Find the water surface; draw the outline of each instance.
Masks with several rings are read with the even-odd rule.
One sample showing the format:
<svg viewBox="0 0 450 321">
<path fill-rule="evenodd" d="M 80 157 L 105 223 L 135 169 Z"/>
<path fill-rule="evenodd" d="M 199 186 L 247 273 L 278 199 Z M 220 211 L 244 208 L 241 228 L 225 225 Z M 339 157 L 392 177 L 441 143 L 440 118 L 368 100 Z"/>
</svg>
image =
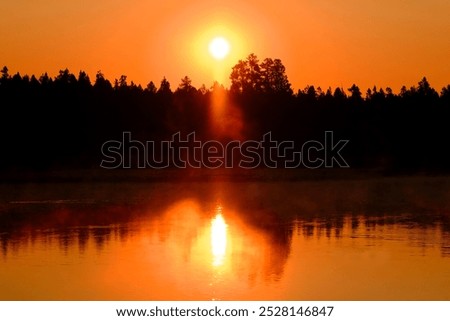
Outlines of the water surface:
<svg viewBox="0 0 450 321">
<path fill-rule="evenodd" d="M 290 182 L 236 182 L 106 183 L 10 184 L 0 186 L 0 299 L 5 300 L 450 300 L 450 181 L 445 178 L 386 178 L 382 179 Z"/>
</svg>

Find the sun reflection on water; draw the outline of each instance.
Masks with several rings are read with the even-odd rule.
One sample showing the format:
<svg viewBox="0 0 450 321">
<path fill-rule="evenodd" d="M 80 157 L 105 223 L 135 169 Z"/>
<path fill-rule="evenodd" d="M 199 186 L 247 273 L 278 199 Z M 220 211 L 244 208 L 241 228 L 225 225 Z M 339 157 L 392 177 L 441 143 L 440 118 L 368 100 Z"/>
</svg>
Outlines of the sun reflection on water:
<svg viewBox="0 0 450 321">
<path fill-rule="evenodd" d="M 226 252 L 227 244 L 227 225 L 223 217 L 222 212 L 222 206 L 218 205 L 215 211 L 215 217 L 211 221 L 211 250 L 213 258 L 212 265 L 216 267 L 223 265 Z"/>
</svg>

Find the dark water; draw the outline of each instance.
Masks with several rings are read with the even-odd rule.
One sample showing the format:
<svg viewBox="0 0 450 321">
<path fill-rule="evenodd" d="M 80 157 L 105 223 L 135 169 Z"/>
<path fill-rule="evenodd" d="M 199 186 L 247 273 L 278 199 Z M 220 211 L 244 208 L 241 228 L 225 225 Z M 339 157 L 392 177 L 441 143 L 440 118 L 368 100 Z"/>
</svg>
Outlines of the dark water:
<svg viewBox="0 0 450 321">
<path fill-rule="evenodd" d="M 102 183 L 14 184 L 0 185 L 0 299 L 7 300 L 350 300 L 450 300 L 450 179 L 444 178 L 416 177 L 355 180 L 288 182 Z"/>
</svg>

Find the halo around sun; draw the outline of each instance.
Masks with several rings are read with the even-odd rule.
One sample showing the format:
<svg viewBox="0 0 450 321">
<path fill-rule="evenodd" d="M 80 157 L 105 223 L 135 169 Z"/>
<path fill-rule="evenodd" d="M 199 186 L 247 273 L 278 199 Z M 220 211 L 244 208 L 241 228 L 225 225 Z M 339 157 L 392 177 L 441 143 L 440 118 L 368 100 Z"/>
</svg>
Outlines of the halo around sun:
<svg viewBox="0 0 450 321">
<path fill-rule="evenodd" d="M 221 60 L 225 58 L 228 54 L 230 50 L 230 46 L 228 41 L 225 38 L 221 37 L 215 37 L 210 41 L 208 49 L 213 58 L 217 60 Z"/>
</svg>

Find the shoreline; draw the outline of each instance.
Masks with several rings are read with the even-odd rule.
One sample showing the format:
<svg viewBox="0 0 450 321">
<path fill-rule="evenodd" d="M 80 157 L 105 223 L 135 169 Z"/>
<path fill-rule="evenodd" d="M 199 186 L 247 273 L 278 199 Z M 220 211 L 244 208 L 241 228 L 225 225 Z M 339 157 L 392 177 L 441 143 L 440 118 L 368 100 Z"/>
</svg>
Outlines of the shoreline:
<svg viewBox="0 0 450 321">
<path fill-rule="evenodd" d="M 58 183 L 81 182 L 85 183 L 94 182 L 145 182 L 182 182 L 237 181 L 254 181 L 269 182 L 303 181 L 350 180 L 357 180 L 376 179 L 394 177 L 404 178 L 411 177 L 450 177 L 450 173 L 433 171 L 390 171 L 382 169 L 350 169 L 346 168 L 338 169 L 272 169 L 268 168 L 246 169 L 228 169 L 220 168 L 218 169 L 163 169 L 159 170 L 151 169 L 80 169 L 39 171 L 21 170 L 0 171 L 0 179 L 2 184 L 24 183 Z"/>
</svg>

